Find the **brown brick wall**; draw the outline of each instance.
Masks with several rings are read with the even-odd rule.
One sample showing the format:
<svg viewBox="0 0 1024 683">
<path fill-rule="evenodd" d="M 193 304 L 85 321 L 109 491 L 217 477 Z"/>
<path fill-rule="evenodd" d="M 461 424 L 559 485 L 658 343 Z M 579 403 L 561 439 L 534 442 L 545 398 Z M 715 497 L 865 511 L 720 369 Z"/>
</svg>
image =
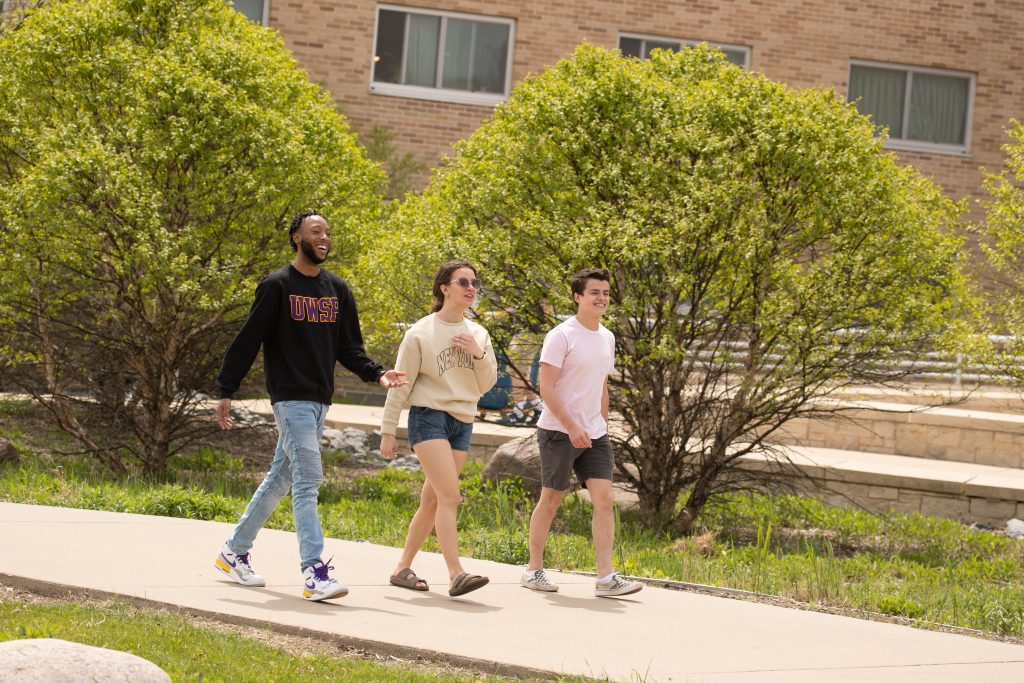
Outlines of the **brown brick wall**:
<svg viewBox="0 0 1024 683">
<path fill-rule="evenodd" d="M 615 48 L 619 31 L 751 46 L 751 68 L 795 87 L 826 86 L 845 94 L 851 58 L 972 72 L 977 74 L 970 156 L 959 156 L 904 152 L 899 155 L 941 184 L 951 196 L 959 198 L 980 193 L 980 165 L 995 170 L 1002 165 L 1003 130 L 1011 116 L 1024 116 L 1019 104 L 1024 101 L 1024 3 L 1013 1 L 944 2 L 905 0 L 889 3 L 863 3 L 852 0 L 729 0 L 701 2 L 642 0 L 627 3 L 605 0 L 552 2 L 535 0 L 418 0 L 409 6 L 515 18 L 517 26 L 512 68 L 515 82 L 556 62 L 584 40 Z M 456 140 L 469 136 L 490 113 L 490 108 L 370 94 L 372 44 L 377 3 L 368 1 L 271 0 L 270 21 L 313 78 L 330 89 L 358 131 L 379 124 L 394 132 L 400 151 L 413 151 L 433 166 Z"/>
</svg>

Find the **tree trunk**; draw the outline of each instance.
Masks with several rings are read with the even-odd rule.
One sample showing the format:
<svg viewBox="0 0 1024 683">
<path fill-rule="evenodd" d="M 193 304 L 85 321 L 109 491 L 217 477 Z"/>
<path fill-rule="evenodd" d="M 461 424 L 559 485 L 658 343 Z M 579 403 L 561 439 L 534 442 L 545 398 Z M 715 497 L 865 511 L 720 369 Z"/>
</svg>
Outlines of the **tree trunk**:
<svg viewBox="0 0 1024 683">
<path fill-rule="evenodd" d="M 682 536 L 690 535 L 693 531 L 695 524 L 711 495 L 714 477 L 702 477 L 694 486 L 684 507 L 676 517 L 675 524 L 675 531 Z"/>
<path fill-rule="evenodd" d="M 668 528 L 672 526 L 675 503 L 678 499 L 681 490 L 677 489 L 667 492 L 637 490 L 640 514 L 646 528 L 659 530 Z"/>
<path fill-rule="evenodd" d="M 36 397 L 52 414 L 61 428 L 73 436 L 93 455 L 117 476 L 122 477 L 128 474 L 127 467 L 117 454 L 100 446 L 78 419 L 67 400 L 63 395 L 64 387 L 58 369 L 54 344 L 51 340 L 50 329 L 47 323 L 45 302 L 37 290 L 35 301 L 37 312 L 37 331 L 46 386 L 50 396 L 44 399 L 37 394 Z"/>
<path fill-rule="evenodd" d="M 140 381 L 140 388 L 143 392 L 143 404 L 148 424 L 147 434 L 143 444 L 144 473 L 151 475 L 161 475 L 166 472 L 170 453 L 175 436 L 175 424 L 176 416 L 174 408 L 178 390 L 176 371 L 183 335 L 178 321 L 164 319 L 163 312 L 176 310 L 176 305 L 169 305 L 164 298 L 174 296 L 157 294 L 154 315 L 156 320 L 154 327 L 164 330 L 160 349 L 154 349 L 138 362 L 147 367 L 144 381 Z"/>
</svg>

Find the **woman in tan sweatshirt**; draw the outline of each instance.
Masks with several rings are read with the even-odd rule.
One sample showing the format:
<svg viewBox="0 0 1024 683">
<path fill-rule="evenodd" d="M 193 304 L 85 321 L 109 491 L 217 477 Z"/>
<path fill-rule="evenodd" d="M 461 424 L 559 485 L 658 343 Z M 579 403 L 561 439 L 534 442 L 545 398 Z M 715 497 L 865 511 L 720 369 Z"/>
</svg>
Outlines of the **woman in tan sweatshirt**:
<svg viewBox="0 0 1024 683">
<path fill-rule="evenodd" d="M 402 555 L 389 583 L 405 588 L 426 591 L 429 586 L 411 570 L 412 560 L 434 528 L 449 572 L 450 596 L 462 595 L 485 585 L 489 578 L 465 572 L 459 558 L 456 513 L 460 498 L 459 476 L 468 456 L 473 423 L 479 398 L 495 384 L 497 365 L 488 332 L 464 316 L 480 292 L 481 284 L 475 268 L 467 262 L 449 262 L 439 267 L 433 283 L 434 302 L 430 314 L 416 322 L 406 333 L 398 353 L 395 369 L 404 372 L 408 384 L 389 390 L 381 428 L 381 455 L 388 460 L 394 458 L 397 450 L 395 436 L 400 410 L 409 405 L 408 441 L 420 462 L 426 478 L 420 497 L 420 505 L 411 522 Z"/>
</svg>

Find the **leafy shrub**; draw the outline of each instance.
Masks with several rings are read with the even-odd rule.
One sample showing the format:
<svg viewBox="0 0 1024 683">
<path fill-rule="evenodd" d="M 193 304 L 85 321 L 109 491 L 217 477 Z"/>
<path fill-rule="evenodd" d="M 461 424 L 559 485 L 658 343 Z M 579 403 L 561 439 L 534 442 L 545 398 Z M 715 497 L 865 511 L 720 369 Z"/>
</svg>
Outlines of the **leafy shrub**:
<svg viewBox="0 0 1024 683">
<path fill-rule="evenodd" d="M 525 565 L 529 560 L 528 536 L 521 532 L 513 533 L 499 529 L 477 529 L 463 535 L 467 544 L 472 550 L 473 556 L 498 562 L 516 565 Z"/>
<path fill-rule="evenodd" d="M 901 595 L 887 595 L 878 600 L 878 608 L 881 612 L 892 615 L 914 618 L 919 618 L 924 615 L 925 611 L 924 606 Z"/>
<path fill-rule="evenodd" d="M 229 452 L 220 449 L 207 447 L 200 447 L 194 451 L 176 454 L 169 459 L 169 464 L 172 469 L 179 470 L 225 472 L 241 472 L 244 467 L 244 460 L 239 457 L 232 457 Z"/>
<path fill-rule="evenodd" d="M 1015 636 L 1024 635 L 1024 606 L 1019 601 L 1006 603 L 1002 601 L 992 601 L 986 608 L 983 619 L 986 629 L 1002 635 Z"/>
<path fill-rule="evenodd" d="M 325 450 L 321 452 L 321 459 L 324 466 L 338 466 L 345 463 L 352 457 L 350 453 L 344 451 L 334 450 Z"/>
<path fill-rule="evenodd" d="M 375 500 L 384 501 L 399 507 L 416 507 L 418 503 L 419 490 L 424 480 L 422 473 L 398 469 L 384 469 L 372 475 L 358 478 L 354 483 L 352 491 L 356 497 L 366 500 Z"/>
<path fill-rule="evenodd" d="M 230 517 L 236 513 L 233 505 L 223 498 L 194 487 L 184 488 L 177 485 L 169 485 L 154 490 L 144 495 L 136 512 L 143 514 L 204 520 L 212 520 L 222 517 Z"/>
</svg>

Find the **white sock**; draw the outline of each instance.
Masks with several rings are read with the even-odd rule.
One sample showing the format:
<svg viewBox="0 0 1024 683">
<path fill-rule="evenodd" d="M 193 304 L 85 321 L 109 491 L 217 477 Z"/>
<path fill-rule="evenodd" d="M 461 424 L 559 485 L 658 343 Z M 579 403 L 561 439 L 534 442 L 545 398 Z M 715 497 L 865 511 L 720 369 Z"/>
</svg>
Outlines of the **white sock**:
<svg viewBox="0 0 1024 683">
<path fill-rule="evenodd" d="M 617 572 L 612 571 L 612 573 L 605 577 L 599 579 L 597 580 L 601 583 L 610 583 Z"/>
</svg>

